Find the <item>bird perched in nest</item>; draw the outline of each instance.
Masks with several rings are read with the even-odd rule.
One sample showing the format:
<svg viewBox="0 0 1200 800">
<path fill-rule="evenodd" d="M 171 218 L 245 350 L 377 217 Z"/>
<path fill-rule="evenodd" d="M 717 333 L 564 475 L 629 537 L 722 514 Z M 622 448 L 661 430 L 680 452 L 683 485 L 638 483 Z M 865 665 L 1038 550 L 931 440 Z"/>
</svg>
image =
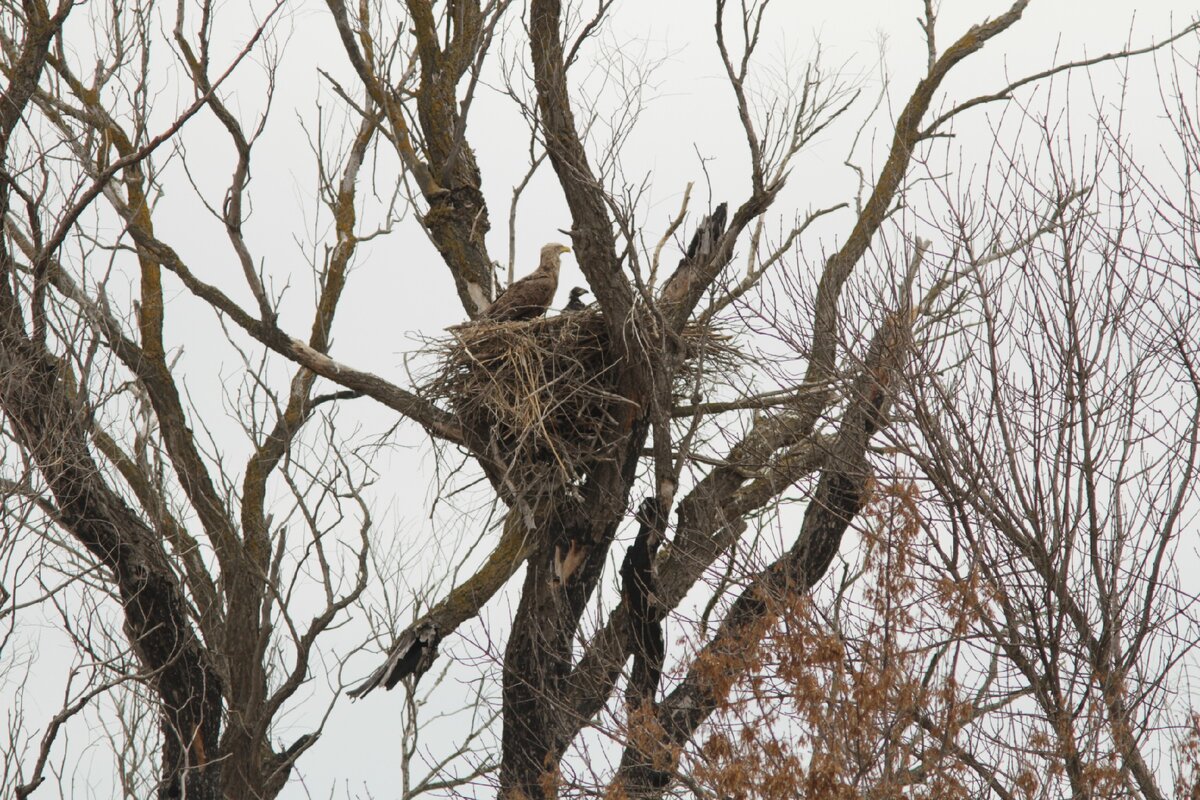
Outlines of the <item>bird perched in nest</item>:
<svg viewBox="0 0 1200 800">
<path fill-rule="evenodd" d="M 581 299 L 582 295 L 590 293 L 587 289 L 580 287 L 575 287 L 570 290 L 568 302 L 563 311 L 580 311 L 588 307 Z"/>
<path fill-rule="evenodd" d="M 497 297 L 479 318 L 490 321 L 510 321 L 531 319 L 544 314 L 552 301 L 557 288 L 561 254 L 570 252 L 570 247 L 552 242 L 541 249 L 539 266 L 534 272 L 516 281 Z"/>
</svg>

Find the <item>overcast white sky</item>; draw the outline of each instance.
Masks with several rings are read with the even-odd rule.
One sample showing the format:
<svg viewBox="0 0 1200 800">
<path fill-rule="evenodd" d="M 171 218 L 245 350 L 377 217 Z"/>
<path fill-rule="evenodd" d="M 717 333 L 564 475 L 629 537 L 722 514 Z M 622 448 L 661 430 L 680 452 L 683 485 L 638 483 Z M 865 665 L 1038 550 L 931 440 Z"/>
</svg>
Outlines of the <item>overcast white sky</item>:
<svg viewBox="0 0 1200 800">
<path fill-rule="evenodd" d="M 604 63 L 656 64 L 644 96 L 645 110 L 624 154 L 625 172 L 633 180 L 650 175 L 650 226 L 666 227 L 688 182 L 695 181 L 698 200 L 708 200 L 697 152 L 708 159 L 713 202 L 742 200 L 748 186 L 747 155 L 714 43 L 712 3 L 699 0 L 623 0 L 574 75 L 589 87 L 600 87 Z M 891 108 L 904 104 L 927 59 L 916 0 L 849 0 L 821 3 L 775 0 L 757 66 L 758 88 L 765 94 L 798 78 L 819 47 L 823 67 L 864 90 L 858 105 L 817 140 L 796 163 L 784 202 L 771 213 L 787 215 L 852 199 L 856 177 L 842 162 L 887 74 Z M 291 3 L 276 36 L 282 75 L 272 119 L 254 166 L 251 241 L 269 274 L 291 280 L 284 320 L 306 320 L 311 293 L 300 243 L 312 239 L 313 161 L 300 120 L 313 127 L 317 97 L 334 114 L 342 113 L 316 69 L 347 77 L 349 71 L 323 2 Z M 463 317 L 450 281 L 431 247 L 410 218 L 360 251 L 335 328 L 334 357 L 403 382 L 403 353 L 417 348 L 411 334 L 434 335 Z M 1156 40 L 1187 23 L 1197 5 L 1181 0 L 1142 2 L 1035 0 L 1022 21 L 956 72 L 939 96 L 959 99 L 996 90 L 1012 78 L 1063 62 Z M 396 725 L 402 696 L 394 691 L 335 707 L 322 740 L 299 763 L 305 786 L 292 785 L 284 797 L 390 796 L 398 776 Z M 382 475 L 373 510 L 382 537 L 397 536 L 406 554 L 419 547 L 425 564 L 453 555 L 462 524 L 450 510 L 428 520 L 433 464 L 423 437 L 412 425 L 403 425 L 375 465 Z M 484 88 L 472 112 L 468 134 L 476 151 L 492 216 L 489 242 L 494 258 L 507 261 L 507 212 L 512 186 L 525 172 L 527 144 L 524 126 L 506 98 Z M 180 292 L 172 298 L 171 341 L 184 349 L 189 391 L 198 407 L 224 410 L 239 365 L 220 339 L 211 313 Z M 159 230 L 205 268 L 204 277 L 234 288 L 242 279 L 215 220 L 197 220 L 189 189 L 177 173 L 162 203 Z M 517 272 L 529 270 L 542 243 L 561 239 L 570 219 L 547 166 L 524 197 L 517 234 Z M 232 168 L 231 153 L 209 120 L 198 119 L 184 135 L 196 180 L 219 198 Z M 33 719 L 48 717 L 59 701 L 69 647 L 46 634 L 26 701 Z M 1007 7 L 1008 3 L 946 0 L 941 7 L 938 44 L 949 44 L 970 24 Z M 1149 137 L 1159 108 L 1153 64 L 1148 58 L 1130 67 L 1131 104 L 1146 116 Z M 960 126 L 959 146 L 968 162 L 985 156 L 991 146 L 984 121 L 999 108 L 978 111 Z M 341 413 L 342 424 L 383 432 L 394 415 L 359 399 Z M 247 116 L 261 107 L 261 80 L 252 64 L 232 85 L 236 104 Z M 322 712 L 326 681 L 318 678 L 312 691 L 318 702 L 289 719 L 284 740 L 307 730 Z M 227 35 L 232 50 L 248 31 L 243 7 L 232 3 L 218 16 L 217 31 Z M 235 425 L 216 412 L 205 415 L 225 453 L 241 453 L 245 445 Z M 97 797 L 107 796 L 108 755 L 99 749 L 81 755 L 93 762 L 88 781 Z M 886 129 L 873 139 L 868 129 L 857 162 L 866 168 L 891 137 Z M 807 244 L 819 253 L 848 229 L 850 216 L 832 218 L 825 239 Z M 624 104 L 608 87 L 596 98 L 602 120 L 612 118 Z M 567 256 L 560 284 L 560 303 L 571 286 L 585 284 L 573 260 Z M 1092 74 L 1101 92 L 1116 94 L 1119 71 L 1108 66 Z M 486 612 L 495 634 L 509 615 L 508 598 L 499 598 Z M 431 729 L 430 748 L 439 749 L 438 737 L 462 733 L 461 719 Z M 466 691 L 450 682 L 434 701 L 451 707 Z M 371 670 L 375 657 L 364 653 L 350 664 L 355 677 Z M 516 23 L 504 45 L 512 53 L 526 53 Z M 161 91 L 167 99 L 177 93 L 172 72 L 163 70 Z M 474 648 L 458 641 L 447 643 L 449 652 L 469 656 Z M 72 35 L 87 36 L 81 13 Z M 395 169 L 394 161 L 383 155 L 377 169 Z M 390 175 L 380 174 L 377 184 L 386 191 Z M 425 573 L 407 576 L 418 587 Z"/>
</svg>

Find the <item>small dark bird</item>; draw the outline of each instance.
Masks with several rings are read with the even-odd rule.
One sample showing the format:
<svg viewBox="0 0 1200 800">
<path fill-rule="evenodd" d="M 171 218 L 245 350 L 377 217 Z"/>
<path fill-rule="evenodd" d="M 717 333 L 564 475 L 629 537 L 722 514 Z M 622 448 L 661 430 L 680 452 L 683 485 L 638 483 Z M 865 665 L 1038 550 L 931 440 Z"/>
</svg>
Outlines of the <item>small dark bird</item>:
<svg viewBox="0 0 1200 800">
<path fill-rule="evenodd" d="M 590 292 L 586 289 L 581 287 L 573 287 L 569 293 L 569 300 L 563 311 L 578 311 L 583 310 L 588 306 L 581 300 L 581 296 Z"/>
<path fill-rule="evenodd" d="M 492 321 L 510 321 L 531 319 L 544 314 L 551 302 L 557 289 L 561 253 L 570 252 L 570 248 L 562 244 L 552 243 L 544 246 L 541 250 L 539 266 L 534 272 L 516 281 L 497 297 L 483 313 L 481 319 Z"/>
</svg>

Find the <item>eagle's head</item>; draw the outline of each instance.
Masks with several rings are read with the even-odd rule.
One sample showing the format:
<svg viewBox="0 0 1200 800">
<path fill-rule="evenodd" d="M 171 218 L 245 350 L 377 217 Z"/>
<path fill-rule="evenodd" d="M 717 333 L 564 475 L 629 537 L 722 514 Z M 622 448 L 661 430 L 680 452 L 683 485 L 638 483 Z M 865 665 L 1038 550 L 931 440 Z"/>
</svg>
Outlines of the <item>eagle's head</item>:
<svg viewBox="0 0 1200 800">
<path fill-rule="evenodd" d="M 542 247 L 540 256 L 539 269 L 548 271 L 552 271 L 557 274 L 560 264 L 560 258 L 562 254 L 571 252 L 571 248 L 565 245 L 558 243 L 549 243 Z"/>
</svg>

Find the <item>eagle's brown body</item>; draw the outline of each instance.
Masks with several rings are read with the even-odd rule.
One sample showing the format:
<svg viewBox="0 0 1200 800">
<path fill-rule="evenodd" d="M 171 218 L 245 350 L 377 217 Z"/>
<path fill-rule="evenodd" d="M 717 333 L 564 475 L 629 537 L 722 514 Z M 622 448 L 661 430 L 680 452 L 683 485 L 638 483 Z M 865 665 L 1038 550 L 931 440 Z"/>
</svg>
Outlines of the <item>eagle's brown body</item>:
<svg viewBox="0 0 1200 800">
<path fill-rule="evenodd" d="M 560 244 L 547 244 L 542 249 L 538 268 L 532 273 L 516 281 L 497 297 L 480 318 L 490 321 L 507 321 L 532 319 L 544 313 L 552 302 L 557 288 L 561 253 L 570 252 L 570 248 Z"/>
</svg>

